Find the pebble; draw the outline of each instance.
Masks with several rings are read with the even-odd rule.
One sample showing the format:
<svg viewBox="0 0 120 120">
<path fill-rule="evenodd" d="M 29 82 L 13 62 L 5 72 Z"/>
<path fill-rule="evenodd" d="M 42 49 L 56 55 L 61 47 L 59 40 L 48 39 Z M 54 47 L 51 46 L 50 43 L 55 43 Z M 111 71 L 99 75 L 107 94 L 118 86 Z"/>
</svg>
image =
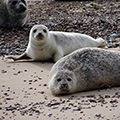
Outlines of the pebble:
<svg viewBox="0 0 120 120">
<path fill-rule="evenodd" d="M 48 105 L 49 107 L 57 105 L 60 105 L 60 102 L 55 102 L 53 103 L 49 103 Z"/>
<path fill-rule="evenodd" d="M 107 43 L 112 43 L 114 41 L 112 40 L 108 40 Z"/>
<path fill-rule="evenodd" d="M 5 70 L 1 70 L 1 73 L 7 73 L 7 71 Z"/>
<path fill-rule="evenodd" d="M 119 36 L 115 33 L 114 33 L 109 36 L 113 37 L 117 37 Z"/>
<path fill-rule="evenodd" d="M 95 116 L 99 119 L 102 117 L 101 114 L 96 114 Z"/>
<path fill-rule="evenodd" d="M 61 107 L 63 108 L 59 111 L 68 110 L 68 107 Z"/>
<path fill-rule="evenodd" d="M 111 45 L 107 45 L 108 48 L 113 48 L 113 46 Z"/>
<path fill-rule="evenodd" d="M 111 100 L 110 103 L 117 103 L 119 102 L 115 99 L 116 100 Z"/>
<path fill-rule="evenodd" d="M 13 98 L 6 98 L 6 100 L 13 100 Z"/>
<path fill-rule="evenodd" d="M 5 111 L 11 111 L 16 109 L 17 108 L 11 106 L 11 105 L 5 109 L 7 110 Z"/>
<path fill-rule="evenodd" d="M 96 96 L 92 95 L 87 95 L 86 97 L 87 97 L 91 98 Z"/>
<path fill-rule="evenodd" d="M 29 82 L 32 82 L 34 80 L 29 80 Z"/>
<path fill-rule="evenodd" d="M 72 110 L 74 111 L 81 111 L 81 109 L 79 108 L 75 109 Z"/>
<path fill-rule="evenodd" d="M 90 102 L 97 103 L 97 101 L 93 99 L 89 99 Z"/>
<path fill-rule="evenodd" d="M 34 106 L 30 109 L 35 110 L 38 108 Z"/>
<path fill-rule="evenodd" d="M 110 98 L 110 95 L 105 95 L 105 98 Z"/>
<path fill-rule="evenodd" d="M 48 113 L 47 116 L 51 117 L 53 115 L 50 113 Z"/>
<path fill-rule="evenodd" d="M 120 95 L 120 92 L 116 92 L 115 95 Z"/>
<path fill-rule="evenodd" d="M 6 93 L 4 93 L 5 96 L 10 96 Z"/>
</svg>

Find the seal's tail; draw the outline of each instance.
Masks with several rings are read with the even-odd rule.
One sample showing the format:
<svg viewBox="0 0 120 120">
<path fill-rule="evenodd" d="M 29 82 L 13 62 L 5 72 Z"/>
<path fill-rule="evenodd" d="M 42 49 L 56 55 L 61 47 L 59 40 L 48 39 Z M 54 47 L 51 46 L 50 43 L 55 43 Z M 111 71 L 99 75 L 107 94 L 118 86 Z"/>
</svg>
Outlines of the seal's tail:
<svg viewBox="0 0 120 120">
<path fill-rule="evenodd" d="M 95 39 L 100 42 L 100 45 L 97 47 L 101 48 L 104 48 L 107 44 L 107 43 L 104 39 L 100 38 Z"/>
</svg>

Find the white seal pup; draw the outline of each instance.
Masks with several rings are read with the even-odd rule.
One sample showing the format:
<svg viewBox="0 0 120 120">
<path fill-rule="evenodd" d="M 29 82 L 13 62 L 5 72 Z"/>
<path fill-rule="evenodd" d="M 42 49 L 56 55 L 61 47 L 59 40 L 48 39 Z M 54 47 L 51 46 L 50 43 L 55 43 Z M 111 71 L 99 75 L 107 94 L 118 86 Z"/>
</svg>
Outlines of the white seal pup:
<svg viewBox="0 0 120 120">
<path fill-rule="evenodd" d="M 9 56 L 6 58 L 11 58 L 15 60 L 30 58 L 34 60 L 41 61 L 52 59 L 53 59 L 55 63 L 57 61 L 64 56 L 80 48 L 87 47 L 104 47 L 106 44 L 105 40 L 104 40 L 101 38 L 95 39 L 87 35 L 78 33 L 65 32 L 53 31 L 49 31 L 47 27 L 43 25 L 34 25 L 31 30 L 30 33 L 28 46 L 27 47 L 26 52 L 19 56 L 18 57 L 14 56 Z"/>
<path fill-rule="evenodd" d="M 58 61 L 55 63 L 50 72 L 50 77 L 49 86 L 52 93 L 56 95 L 63 94 L 68 94 L 83 91 L 97 89 L 115 86 L 120 86 L 120 52 L 118 52 L 106 50 L 99 48 L 83 48 L 78 50 L 77 50 L 70 54 L 62 58 Z"/>
<path fill-rule="evenodd" d="M 15 27 L 22 27 L 26 22 L 28 10 L 27 2 L 24 0 L 0 0 L 0 27 L 10 28 Z"/>
</svg>

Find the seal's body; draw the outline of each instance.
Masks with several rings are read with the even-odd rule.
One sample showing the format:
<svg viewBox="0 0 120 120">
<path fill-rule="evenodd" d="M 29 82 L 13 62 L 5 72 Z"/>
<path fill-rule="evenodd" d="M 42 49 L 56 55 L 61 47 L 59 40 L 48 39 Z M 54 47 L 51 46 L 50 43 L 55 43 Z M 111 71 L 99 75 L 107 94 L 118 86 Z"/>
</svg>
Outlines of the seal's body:
<svg viewBox="0 0 120 120">
<path fill-rule="evenodd" d="M 48 31 L 48 28 L 46 26 L 42 25 L 34 25 L 31 30 L 30 33 L 29 39 L 29 43 L 28 45 L 25 53 L 23 53 L 23 55 L 17 57 L 11 56 L 13 57 L 9 56 L 6 58 L 11 58 L 15 60 L 23 59 L 26 58 L 27 55 L 29 59 L 30 58 L 34 60 L 38 60 L 42 61 L 52 59 L 53 59 L 55 63 L 57 61 L 64 56 L 80 48 L 87 47 L 104 47 L 106 44 L 105 40 L 104 40 L 101 38 L 95 39 L 87 35 L 82 34 L 78 33 L 61 32 L 57 31 Z"/>
<path fill-rule="evenodd" d="M 120 53 L 118 52 L 111 51 L 98 48 L 85 48 L 77 50 L 76 51 L 64 57 L 57 62 L 55 64 L 52 68 L 50 74 L 50 80 L 49 85 L 51 90 L 53 94 L 66 94 L 83 91 L 89 90 L 102 88 L 114 86 L 120 86 Z"/>
<path fill-rule="evenodd" d="M 26 22 L 27 17 L 27 13 L 28 9 L 27 8 L 27 4 L 25 0 L 0 0 L 0 27 L 9 28 L 15 27 L 19 27 L 23 26 Z"/>
</svg>

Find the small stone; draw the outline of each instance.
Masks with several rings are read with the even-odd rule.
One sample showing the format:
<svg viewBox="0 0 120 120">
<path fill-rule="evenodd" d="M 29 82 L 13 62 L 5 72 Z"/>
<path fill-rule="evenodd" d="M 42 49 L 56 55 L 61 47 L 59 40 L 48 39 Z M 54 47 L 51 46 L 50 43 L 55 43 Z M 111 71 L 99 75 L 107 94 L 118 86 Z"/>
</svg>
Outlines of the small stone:
<svg viewBox="0 0 120 120">
<path fill-rule="evenodd" d="M 53 115 L 50 113 L 48 113 L 47 116 L 51 117 Z"/>
<path fill-rule="evenodd" d="M 68 107 L 61 107 L 63 108 L 59 111 L 68 110 Z"/>
<path fill-rule="evenodd" d="M 11 106 L 11 105 L 8 107 L 6 107 L 6 111 L 11 111 L 16 109 L 17 108 Z"/>
<path fill-rule="evenodd" d="M 43 78 L 39 77 L 37 78 L 40 80 Z"/>
<path fill-rule="evenodd" d="M 99 20 L 102 22 L 100 23 L 106 23 L 106 20 L 104 19 Z"/>
<path fill-rule="evenodd" d="M 5 85 L 2 85 L 2 87 L 5 87 Z"/>
<path fill-rule="evenodd" d="M 96 114 L 95 116 L 99 118 L 101 117 L 101 114 Z"/>
<path fill-rule="evenodd" d="M 81 109 L 79 108 L 75 109 L 72 110 L 74 111 L 81 111 Z"/>
<path fill-rule="evenodd" d="M 34 88 L 31 88 L 33 87 L 29 88 L 31 90 Z"/>
<path fill-rule="evenodd" d="M 113 46 L 111 45 L 107 45 L 108 48 L 113 48 Z"/>
<path fill-rule="evenodd" d="M 30 109 L 35 110 L 38 108 L 34 106 Z"/>
<path fill-rule="evenodd" d="M 7 73 L 7 71 L 3 70 L 1 70 L 1 73 Z"/>
<path fill-rule="evenodd" d="M 27 72 L 27 70 L 24 70 L 24 72 Z"/>
<path fill-rule="evenodd" d="M 29 82 L 32 82 L 34 80 L 29 80 Z"/>
<path fill-rule="evenodd" d="M 117 37 L 119 36 L 115 33 L 114 33 L 109 36 L 113 37 Z"/>
<path fill-rule="evenodd" d="M 8 96 L 8 94 L 6 93 L 3 94 L 6 96 Z"/>
<path fill-rule="evenodd" d="M 39 93 L 43 94 L 46 92 L 42 91 Z"/>
<path fill-rule="evenodd" d="M 53 103 L 49 103 L 48 105 L 49 107 L 57 105 L 60 105 L 60 102 L 55 102 Z"/>
<path fill-rule="evenodd" d="M 39 103 L 37 102 L 32 105 L 36 106 L 34 105 L 39 105 Z"/>
<path fill-rule="evenodd" d="M 29 116 L 33 116 L 33 114 L 29 114 Z"/>
<path fill-rule="evenodd" d="M 45 86 L 47 86 L 47 84 L 42 85 Z"/>
<path fill-rule="evenodd" d="M 91 102 L 97 103 L 97 101 L 92 99 L 89 99 L 90 103 Z"/>
<path fill-rule="evenodd" d="M 13 100 L 13 98 L 6 98 L 6 100 Z"/>
<path fill-rule="evenodd" d="M 46 101 L 42 101 L 41 103 L 40 101 L 40 104 L 44 104 L 45 102 Z"/>
<path fill-rule="evenodd" d="M 108 40 L 107 43 L 112 43 L 113 41 L 112 40 Z"/>
<path fill-rule="evenodd" d="M 86 97 L 90 98 L 95 97 L 94 95 L 87 95 Z"/>
<path fill-rule="evenodd" d="M 115 95 L 120 95 L 120 92 L 116 92 Z"/>
<path fill-rule="evenodd" d="M 25 83 L 27 80 L 24 80 Z"/>
<path fill-rule="evenodd" d="M 110 103 L 117 103 L 119 102 L 115 99 L 116 100 L 111 100 Z"/>
<path fill-rule="evenodd" d="M 109 95 L 105 95 L 105 98 L 110 98 L 110 96 Z"/>
</svg>

